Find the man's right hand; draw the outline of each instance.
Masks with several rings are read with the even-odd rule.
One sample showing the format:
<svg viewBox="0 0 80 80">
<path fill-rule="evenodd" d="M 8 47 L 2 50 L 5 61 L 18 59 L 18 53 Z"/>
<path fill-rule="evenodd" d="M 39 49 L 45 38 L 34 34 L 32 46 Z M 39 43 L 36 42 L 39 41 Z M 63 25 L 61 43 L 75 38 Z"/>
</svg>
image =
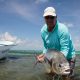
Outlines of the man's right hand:
<svg viewBox="0 0 80 80">
<path fill-rule="evenodd" d="M 42 62 L 44 61 L 44 54 L 41 54 L 37 56 L 37 61 Z"/>
</svg>

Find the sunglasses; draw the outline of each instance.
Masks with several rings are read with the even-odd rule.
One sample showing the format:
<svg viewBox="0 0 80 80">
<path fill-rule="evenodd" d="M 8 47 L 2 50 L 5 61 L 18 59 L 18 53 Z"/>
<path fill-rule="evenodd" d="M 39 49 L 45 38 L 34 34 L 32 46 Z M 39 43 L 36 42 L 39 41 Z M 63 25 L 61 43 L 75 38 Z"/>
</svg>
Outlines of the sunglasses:
<svg viewBox="0 0 80 80">
<path fill-rule="evenodd" d="M 52 16 L 46 16 L 45 19 L 54 19 L 56 17 Z"/>
</svg>

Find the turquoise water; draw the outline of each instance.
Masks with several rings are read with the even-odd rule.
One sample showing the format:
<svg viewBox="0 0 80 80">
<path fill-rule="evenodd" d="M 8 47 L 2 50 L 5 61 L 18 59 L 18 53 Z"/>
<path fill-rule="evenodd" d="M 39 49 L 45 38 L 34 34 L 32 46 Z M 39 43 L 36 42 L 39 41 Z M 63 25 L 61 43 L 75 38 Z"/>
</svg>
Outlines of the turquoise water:
<svg viewBox="0 0 80 80">
<path fill-rule="evenodd" d="M 45 70 L 42 63 L 41 65 L 40 63 L 36 66 L 34 66 L 35 62 L 36 62 L 35 55 L 33 54 L 26 54 L 26 55 L 19 53 L 15 55 L 15 53 L 12 54 L 11 52 L 8 56 L 7 60 L 1 63 L 0 64 L 0 80 L 52 80 L 52 78 L 48 75 L 45 74 Z M 80 55 L 77 55 L 76 65 L 75 72 L 75 80 L 80 80 Z"/>
</svg>

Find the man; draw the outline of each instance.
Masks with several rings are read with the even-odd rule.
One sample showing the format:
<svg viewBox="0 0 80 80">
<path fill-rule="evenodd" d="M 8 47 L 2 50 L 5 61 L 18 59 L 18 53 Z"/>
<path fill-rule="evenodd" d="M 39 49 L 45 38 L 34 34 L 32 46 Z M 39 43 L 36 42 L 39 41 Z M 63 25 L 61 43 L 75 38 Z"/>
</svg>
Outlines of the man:
<svg viewBox="0 0 80 80">
<path fill-rule="evenodd" d="M 67 60 L 69 61 L 71 69 L 71 73 L 69 74 L 73 74 L 74 67 L 75 61 L 75 52 L 71 38 L 70 33 L 69 35 L 68 29 L 64 24 L 60 23 L 57 19 L 57 17 L 55 9 L 52 7 L 47 7 L 44 11 L 43 18 L 44 16 L 45 22 L 46 24 L 42 27 L 41 31 L 41 35 L 44 45 L 44 47 L 43 54 L 42 54 L 37 57 L 38 61 L 43 61 L 46 56 L 47 58 L 47 51 L 51 49 L 55 49 L 63 53 Z"/>
</svg>

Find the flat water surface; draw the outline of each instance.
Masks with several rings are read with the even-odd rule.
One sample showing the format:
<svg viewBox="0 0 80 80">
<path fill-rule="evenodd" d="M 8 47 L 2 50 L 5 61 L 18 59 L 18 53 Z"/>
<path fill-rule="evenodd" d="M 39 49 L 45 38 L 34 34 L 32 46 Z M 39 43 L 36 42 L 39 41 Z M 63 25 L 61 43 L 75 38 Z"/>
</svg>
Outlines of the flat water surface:
<svg viewBox="0 0 80 80">
<path fill-rule="evenodd" d="M 35 57 L 33 56 L 35 55 L 25 55 L 23 56 L 16 56 L 8 57 L 8 59 L 3 62 L 0 63 L 0 80 L 51 80 L 50 76 L 45 74 L 45 70 L 43 66 L 43 64 L 39 64 L 41 63 L 37 64 L 37 66 L 34 65 L 36 61 Z M 75 80 L 80 80 L 80 55 L 77 55 L 76 63 L 75 74 Z"/>
</svg>

